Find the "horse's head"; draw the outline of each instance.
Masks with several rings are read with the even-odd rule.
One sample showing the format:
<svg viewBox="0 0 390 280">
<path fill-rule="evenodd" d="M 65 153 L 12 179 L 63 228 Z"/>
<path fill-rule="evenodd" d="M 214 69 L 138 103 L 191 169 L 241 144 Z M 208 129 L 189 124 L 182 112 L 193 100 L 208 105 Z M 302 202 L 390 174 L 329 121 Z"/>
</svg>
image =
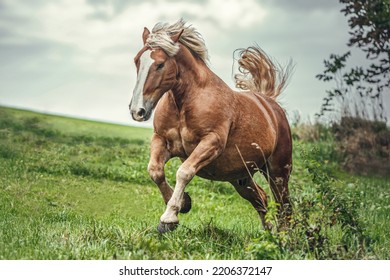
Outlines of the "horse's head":
<svg viewBox="0 0 390 280">
<path fill-rule="evenodd" d="M 143 38 L 144 46 L 135 57 L 134 60 L 137 70 L 137 79 L 132 98 L 129 107 L 132 118 L 137 121 L 145 121 L 149 119 L 157 103 L 164 93 L 170 90 L 176 82 L 177 76 L 177 66 L 174 56 L 170 55 L 160 47 L 155 47 L 148 44 L 148 38 L 150 34 L 149 30 L 145 28 L 142 36 Z M 171 40 L 170 44 L 176 45 L 182 33 L 182 31 L 167 39 Z"/>
</svg>

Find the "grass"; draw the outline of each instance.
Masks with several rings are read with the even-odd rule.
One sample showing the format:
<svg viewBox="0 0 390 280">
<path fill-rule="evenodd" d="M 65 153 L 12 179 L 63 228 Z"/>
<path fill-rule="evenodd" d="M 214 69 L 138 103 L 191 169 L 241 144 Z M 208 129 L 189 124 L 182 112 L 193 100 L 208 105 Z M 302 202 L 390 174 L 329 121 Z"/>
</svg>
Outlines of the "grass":
<svg viewBox="0 0 390 280">
<path fill-rule="evenodd" d="M 147 129 L 78 120 L 0 107 L 0 259 L 390 259 L 389 212 L 390 180 L 368 177 L 354 177 L 340 172 L 332 159 L 332 144 L 328 141 L 315 144 L 296 141 L 294 152 L 294 169 L 290 184 L 294 206 L 294 215 L 291 228 L 282 232 L 267 232 L 262 229 L 256 212 L 249 203 L 242 199 L 229 184 L 194 178 L 187 188 L 193 200 L 193 209 L 188 214 L 180 215 L 180 225 L 176 231 L 163 235 L 158 234 L 156 227 L 165 207 L 158 189 L 149 178 L 146 170 L 149 154 L 148 144 L 152 131 Z M 174 182 L 174 175 L 180 162 L 172 159 L 165 168 L 170 182 Z M 275 204 L 271 200 L 269 220 L 274 220 Z M 266 187 L 264 180 L 257 175 L 256 180 Z M 269 187 L 264 188 L 270 194 Z"/>
</svg>

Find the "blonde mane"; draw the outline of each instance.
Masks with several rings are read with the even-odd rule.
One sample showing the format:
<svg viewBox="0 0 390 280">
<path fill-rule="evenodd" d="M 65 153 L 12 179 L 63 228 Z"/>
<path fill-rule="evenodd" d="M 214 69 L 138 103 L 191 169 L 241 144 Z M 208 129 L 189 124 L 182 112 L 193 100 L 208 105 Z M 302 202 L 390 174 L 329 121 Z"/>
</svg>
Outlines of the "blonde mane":
<svg viewBox="0 0 390 280">
<path fill-rule="evenodd" d="M 173 42 L 171 38 L 174 34 L 175 35 L 183 30 L 183 32 L 178 41 L 188 48 L 194 54 L 206 63 L 207 63 L 208 59 L 208 54 L 206 46 L 204 41 L 202 37 L 198 31 L 191 26 L 185 26 L 186 22 L 182 19 L 181 19 L 175 23 L 171 25 L 167 23 L 158 23 L 153 27 L 152 31 L 146 41 L 149 47 L 154 48 L 158 47 L 164 50 L 171 57 L 176 55 L 179 50 L 179 44 Z"/>
<path fill-rule="evenodd" d="M 246 90 L 258 92 L 275 100 L 281 93 L 287 84 L 291 73 L 294 67 L 291 61 L 286 67 L 282 67 L 281 65 L 274 61 L 258 46 L 254 46 L 246 49 L 239 49 L 238 59 L 239 69 L 239 74 L 234 75 L 236 87 L 242 90 Z M 208 52 L 203 38 L 199 32 L 191 25 L 187 26 L 185 20 L 181 19 L 171 25 L 167 23 L 158 23 L 154 26 L 145 43 L 151 48 L 161 48 L 171 57 L 175 56 L 179 50 L 179 44 L 172 41 L 172 36 L 182 32 L 179 42 L 185 46 L 197 57 L 208 64 Z"/>
</svg>

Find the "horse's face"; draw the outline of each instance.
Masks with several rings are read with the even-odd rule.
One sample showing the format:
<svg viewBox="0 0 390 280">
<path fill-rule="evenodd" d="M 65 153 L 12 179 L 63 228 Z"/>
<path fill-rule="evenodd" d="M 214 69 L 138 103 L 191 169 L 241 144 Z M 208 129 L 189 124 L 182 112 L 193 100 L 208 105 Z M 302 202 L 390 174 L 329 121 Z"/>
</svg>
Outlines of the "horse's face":
<svg viewBox="0 0 390 280">
<path fill-rule="evenodd" d="M 177 72 L 177 65 L 174 57 L 169 57 L 161 48 L 152 49 L 146 46 L 136 55 L 134 60 L 137 70 L 137 79 L 129 109 L 133 119 L 137 121 L 145 121 L 149 119 L 157 103 L 164 93 L 170 90 L 176 82 Z"/>
</svg>

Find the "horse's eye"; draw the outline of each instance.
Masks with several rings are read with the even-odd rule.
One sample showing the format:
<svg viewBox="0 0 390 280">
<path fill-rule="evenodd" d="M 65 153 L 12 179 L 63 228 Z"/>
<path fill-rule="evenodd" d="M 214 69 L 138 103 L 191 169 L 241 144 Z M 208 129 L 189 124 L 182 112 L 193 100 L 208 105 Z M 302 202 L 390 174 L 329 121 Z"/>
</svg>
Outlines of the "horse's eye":
<svg viewBox="0 0 390 280">
<path fill-rule="evenodd" d="M 159 63 L 161 64 L 158 64 L 156 68 L 157 70 L 161 70 L 164 66 L 164 63 Z"/>
</svg>

